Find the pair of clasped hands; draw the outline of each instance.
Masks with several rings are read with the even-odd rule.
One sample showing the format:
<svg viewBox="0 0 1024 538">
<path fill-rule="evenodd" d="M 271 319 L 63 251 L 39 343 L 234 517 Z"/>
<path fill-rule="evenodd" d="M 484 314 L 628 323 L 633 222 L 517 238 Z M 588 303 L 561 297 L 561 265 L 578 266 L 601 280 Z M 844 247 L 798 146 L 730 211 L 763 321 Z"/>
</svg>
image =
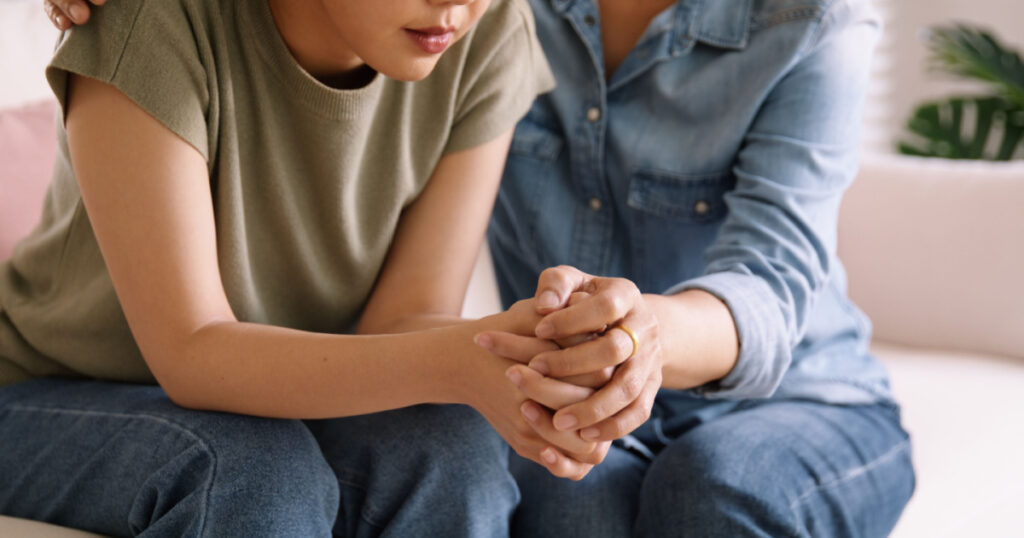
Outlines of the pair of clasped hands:
<svg viewBox="0 0 1024 538">
<path fill-rule="evenodd" d="M 604 459 L 612 441 L 627 434 L 647 420 L 662 379 L 662 362 L 657 320 L 634 283 L 622 278 L 595 277 L 566 265 L 545 270 L 539 277 L 536 297 L 518 302 L 500 316 L 512 316 L 518 332 L 489 330 L 476 334 L 475 344 L 512 363 L 504 374 L 516 389 L 511 396 L 515 402 L 493 395 L 479 409 L 519 455 L 545 466 L 553 475 L 579 480 Z M 496 406 L 518 405 L 519 417 L 510 417 Z"/>
</svg>

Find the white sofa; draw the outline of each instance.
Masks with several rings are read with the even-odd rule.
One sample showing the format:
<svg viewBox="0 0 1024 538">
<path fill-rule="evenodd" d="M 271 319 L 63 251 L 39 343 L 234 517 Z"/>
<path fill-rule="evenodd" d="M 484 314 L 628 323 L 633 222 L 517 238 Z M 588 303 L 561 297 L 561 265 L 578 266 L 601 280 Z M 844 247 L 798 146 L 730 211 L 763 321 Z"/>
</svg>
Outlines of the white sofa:
<svg viewBox="0 0 1024 538">
<path fill-rule="evenodd" d="M 919 488 L 892 536 L 899 538 L 973 537 L 1024 537 L 1024 520 L 1016 515 L 1024 505 L 1024 460 L 1019 454 L 1024 443 L 1024 278 L 1020 276 L 1024 261 L 1024 162 L 1002 165 L 932 161 L 894 157 L 866 158 L 860 175 L 845 200 L 840 227 L 840 253 L 850 272 L 851 295 L 874 320 L 877 335 L 873 347 L 892 372 L 894 388 L 904 407 L 904 420 L 914 439 Z M 36 0 L 0 0 L 0 109 L 49 97 L 41 72 L 55 35 L 45 20 Z M 499 308 L 488 257 L 483 255 L 477 268 L 464 312 L 479 316 Z M 69 538 L 93 535 L 0 516 L 0 536 Z"/>
<path fill-rule="evenodd" d="M 893 536 L 902 537 L 1024 537 L 1024 458 L 1019 457 L 1024 443 L 1024 179 L 1024 161 L 996 164 L 879 156 L 865 159 L 858 178 L 845 198 L 840 221 L 839 252 L 849 272 L 851 298 L 874 320 L 874 349 L 890 369 L 894 391 L 903 405 L 905 423 L 913 438 L 919 486 Z"/>
</svg>

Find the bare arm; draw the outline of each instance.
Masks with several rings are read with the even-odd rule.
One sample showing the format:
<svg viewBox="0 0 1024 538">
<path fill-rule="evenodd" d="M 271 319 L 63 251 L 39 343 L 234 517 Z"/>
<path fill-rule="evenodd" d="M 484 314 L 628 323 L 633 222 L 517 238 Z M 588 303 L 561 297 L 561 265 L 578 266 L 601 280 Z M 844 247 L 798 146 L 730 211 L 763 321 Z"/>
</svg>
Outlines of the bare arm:
<svg viewBox="0 0 1024 538">
<path fill-rule="evenodd" d="M 561 476 L 583 477 L 608 448 L 552 428 L 550 424 L 531 427 L 519 412 L 526 399 L 506 378 L 506 370 L 515 363 L 475 346 L 473 336 L 487 329 L 530 335 L 540 318 L 531 304 L 523 303 L 495 316 L 447 327 L 393 335 L 327 335 L 243 322 L 234 317 L 222 286 L 217 259 L 214 218 L 206 163 L 198 152 L 110 85 L 76 75 L 71 82 L 68 103 L 67 128 L 71 157 L 89 217 L 128 323 L 149 367 L 169 396 L 181 406 L 271 417 L 308 418 L 333 417 L 374 412 L 427 402 L 468 404 L 479 410 L 519 454 L 543 464 L 542 450 L 554 443 L 578 459 L 562 459 L 548 469 Z M 501 172 L 510 132 L 489 143 L 443 157 L 419 200 L 402 215 L 400 230 L 370 302 L 372 309 L 365 324 L 376 330 L 400 330 L 455 321 Z M 590 390 L 566 385 L 562 389 L 582 400 Z M 452 212 L 451 198 L 473 209 Z M 536 339 L 532 355 L 552 346 Z"/>
<path fill-rule="evenodd" d="M 404 211 L 385 265 L 359 323 L 358 332 L 362 334 L 394 333 L 448 325 L 467 321 L 459 318 L 473 266 L 483 241 L 489 216 L 492 209 L 511 136 L 509 131 L 497 140 L 470 152 L 458 152 L 445 156 L 438 165 L 429 185 L 414 203 Z"/>
<path fill-rule="evenodd" d="M 88 213 L 128 322 L 147 362 L 159 382 L 177 403 L 190 407 L 278 417 L 320 417 L 350 415 L 428 402 L 462 401 L 467 397 L 453 381 L 473 370 L 461 362 L 495 360 L 473 349 L 471 327 L 393 336 L 345 336 L 318 334 L 239 322 L 234 316 L 225 295 L 218 270 L 213 214 L 206 165 L 200 154 L 110 85 L 76 76 L 71 84 L 67 125 L 71 155 Z M 472 164 L 484 177 L 480 182 L 496 184 L 502 161 L 496 158 L 508 144 L 507 136 L 481 147 L 444 158 L 444 164 L 438 167 L 438 185 L 446 184 L 445 175 L 455 176 L 460 164 Z M 440 217 L 417 224 L 427 234 Z M 453 299 L 435 309 L 454 313 Z M 404 309 L 405 314 L 425 304 L 421 301 Z M 457 286 L 453 277 L 443 285 L 447 289 Z M 472 258 L 452 263 L 472 265 Z"/>
</svg>

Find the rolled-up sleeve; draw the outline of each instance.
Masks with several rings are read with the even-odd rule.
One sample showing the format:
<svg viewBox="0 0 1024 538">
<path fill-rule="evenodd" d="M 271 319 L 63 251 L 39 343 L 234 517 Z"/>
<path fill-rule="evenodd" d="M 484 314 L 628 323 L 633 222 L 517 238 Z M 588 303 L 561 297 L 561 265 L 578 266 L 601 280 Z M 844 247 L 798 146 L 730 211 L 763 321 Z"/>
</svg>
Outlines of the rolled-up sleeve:
<svg viewBox="0 0 1024 538">
<path fill-rule="evenodd" d="M 736 365 L 725 378 L 697 390 L 710 398 L 760 398 L 772 395 L 791 364 L 792 352 L 803 336 L 817 298 L 830 277 L 836 249 L 836 229 L 841 196 L 856 174 L 860 122 L 869 74 L 871 53 L 879 33 L 879 21 L 866 3 L 838 1 L 826 11 L 790 70 L 775 84 L 756 115 L 733 167 L 736 187 L 724 196 L 728 212 L 715 242 L 705 252 L 706 274 L 673 286 L 665 293 L 672 294 L 691 289 L 702 289 L 720 298 L 730 309 L 737 328 L 741 351 Z"/>
</svg>

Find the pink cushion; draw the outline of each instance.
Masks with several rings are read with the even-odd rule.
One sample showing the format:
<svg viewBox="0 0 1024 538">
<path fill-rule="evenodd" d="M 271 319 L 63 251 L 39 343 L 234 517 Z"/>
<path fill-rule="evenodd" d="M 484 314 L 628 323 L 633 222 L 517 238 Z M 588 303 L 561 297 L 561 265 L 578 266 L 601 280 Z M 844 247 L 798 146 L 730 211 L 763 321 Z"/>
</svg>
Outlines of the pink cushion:
<svg viewBox="0 0 1024 538">
<path fill-rule="evenodd" d="M 55 101 L 47 100 L 18 107 L 0 110 L 0 261 L 8 258 L 15 243 L 29 233 L 40 217 L 45 190 L 50 180 L 56 151 L 55 116 L 57 107 Z"/>
</svg>

